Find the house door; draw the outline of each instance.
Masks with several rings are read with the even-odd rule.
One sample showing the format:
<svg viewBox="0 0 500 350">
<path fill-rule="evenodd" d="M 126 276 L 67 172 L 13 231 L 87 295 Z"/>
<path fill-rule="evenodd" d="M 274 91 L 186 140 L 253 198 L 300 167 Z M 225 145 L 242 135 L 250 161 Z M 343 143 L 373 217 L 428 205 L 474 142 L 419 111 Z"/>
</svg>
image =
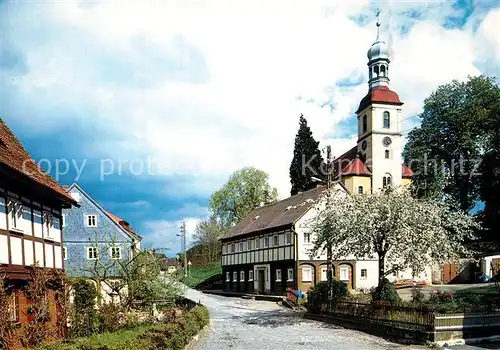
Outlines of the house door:
<svg viewBox="0 0 500 350">
<path fill-rule="evenodd" d="M 492 275 L 490 276 L 494 276 L 499 273 L 500 273 L 500 259 L 496 258 L 495 258 L 493 259 L 492 260 L 491 265 Z"/>
<path fill-rule="evenodd" d="M 442 281 L 443 279 L 443 284 L 447 284 L 451 282 L 457 275 L 457 268 L 456 264 L 444 264 L 443 267 L 443 276 Z"/>
<path fill-rule="evenodd" d="M 260 293 L 264 293 L 265 291 L 265 272 L 263 269 L 259 269 L 258 272 L 258 292 Z"/>
</svg>

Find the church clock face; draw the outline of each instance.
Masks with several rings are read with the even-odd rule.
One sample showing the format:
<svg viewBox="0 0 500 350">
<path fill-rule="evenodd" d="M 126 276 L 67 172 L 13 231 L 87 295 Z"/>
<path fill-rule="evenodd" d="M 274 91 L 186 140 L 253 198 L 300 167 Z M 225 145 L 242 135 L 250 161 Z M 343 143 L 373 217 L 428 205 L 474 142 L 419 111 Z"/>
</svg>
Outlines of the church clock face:
<svg viewBox="0 0 500 350">
<path fill-rule="evenodd" d="M 361 145 L 362 150 L 365 151 L 367 147 L 367 142 L 368 141 L 364 140 Z"/>
<path fill-rule="evenodd" d="M 387 147 L 392 143 L 392 141 L 390 137 L 384 137 L 382 141 L 383 145 Z"/>
</svg>

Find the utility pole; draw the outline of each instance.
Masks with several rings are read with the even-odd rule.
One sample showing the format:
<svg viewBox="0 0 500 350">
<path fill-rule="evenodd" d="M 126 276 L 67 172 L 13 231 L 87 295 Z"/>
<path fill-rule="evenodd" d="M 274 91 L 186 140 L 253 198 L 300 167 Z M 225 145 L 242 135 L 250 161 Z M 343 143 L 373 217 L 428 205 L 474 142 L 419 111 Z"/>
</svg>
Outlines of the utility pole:
<svg viewBox="0 0 500 350">
<path fill-rule="evenodd" d="M 328 285 L 329 305 L 329 309 L 331 308 L 332 290 L 333 275 L 332 270 L 332 247 L 329 239 L 327 242 L 327 277 Z M 327 206 L 327 210 L 331 209 L 330 208 L 331 188 L 332 181 L 331 152 L 331 147 L 329 144 L 327 147 Z"/>
<path fill-rule="evenodd" d="M 184 258 L 184 276 L 187 277 L 187 268 L 188 268 L 187 264 L 186 245 L 186 224 L 184 220 L 180 228 L 181 237 L 182 243 L 182 247 Z"/>
</svg>

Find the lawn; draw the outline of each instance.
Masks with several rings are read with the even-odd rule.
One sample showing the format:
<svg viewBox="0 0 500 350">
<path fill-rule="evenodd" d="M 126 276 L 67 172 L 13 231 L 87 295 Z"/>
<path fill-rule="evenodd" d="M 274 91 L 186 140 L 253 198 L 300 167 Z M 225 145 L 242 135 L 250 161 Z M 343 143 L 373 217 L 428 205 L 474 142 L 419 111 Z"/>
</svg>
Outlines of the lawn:
<svg viewBox="0 0 500 350">
<path fill-rule="evenodd" d="M 187 277 L 183 279 L 183 283 L 184 283 L 190 287 L 194 287 L 209 278 L 222 273 L 222 269 L 220 263 L 216 263 L 208 266 L 193 266 L 189 269 L 189 273 Z"/>
</svg>

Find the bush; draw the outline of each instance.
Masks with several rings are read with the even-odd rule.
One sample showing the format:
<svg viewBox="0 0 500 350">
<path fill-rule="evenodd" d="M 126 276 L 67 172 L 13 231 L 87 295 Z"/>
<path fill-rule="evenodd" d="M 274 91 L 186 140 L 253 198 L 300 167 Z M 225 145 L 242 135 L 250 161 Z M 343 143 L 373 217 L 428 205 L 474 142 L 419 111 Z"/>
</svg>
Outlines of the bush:
<svg viewBox="0 0 500 350">
<path fill-rule="evenodd" d="M 319 311 L 321 305 L 329 302 L 329 290 L 328 281 L 323 281 L 318 283 L 313 287 L 309 291 L 307 295 L 308 304 L 308 308 L 311 311 Z M 348 289 L 346 283 L 335 279 L 332 279 L 332 306 L 345 299 L 348 295 Z"/>
<path fill-rule="evenodd" d="M 112 303 L 108 303 L 101 305 L 97 314 L 97 327 L 99 333 L 108 332 L 115 332 L 119 330 L 125 322 L 125 318 L 124 313 L 122 309 L 119 305 Z"/>
<path fill-rule="evenodd" d="M 372 301 L 383 301 L 387 302 L 391 304 L 396 304 L 401 302 L 401 299 L 398 294 L 394 286 L 388 279 L 384 278 L 379 286 L 376 287 L 372 295 Z"/>
<path fill-rule="evenodd" d="M 412 290 L 411 295 L 411 302 L 414 304 L 420 304 L 424 303 L 425 299 L 425 296 L 423 292 L 418 288 L 414 287 Z"/>
<path fill-rule="evenodd" d="M 207 325 L 209 321 L 209 317 L 207 309 L 203 306 L 199 305 L 189 309 L 186 308 L 180 317 L 173 322 L 165 323 L 159 323 L 139 326 L 134 329 L 120 331 L 113 333 L 104 333 L 85 338 L 76 339 L 69 342 L 62 342 L 40 348 L 46 350 L 131 350 L 166 349 L 179 350 L 184 349 L 191 340 L 201 329 Z"/>
<path fill-rule="evenodd" d="M 97 292 L 94 284 L 84 279 L 77 279 L 71 284 L 74 291 L 74 297 L 73 310 L 71 320 L 71 335 L 76 337 L 83 336 L 90 336 L 95 330 L 95 325 L 94 325 L 96 317 L 95 306 L 95 300 L 97 296 Z"/>
</svg>

